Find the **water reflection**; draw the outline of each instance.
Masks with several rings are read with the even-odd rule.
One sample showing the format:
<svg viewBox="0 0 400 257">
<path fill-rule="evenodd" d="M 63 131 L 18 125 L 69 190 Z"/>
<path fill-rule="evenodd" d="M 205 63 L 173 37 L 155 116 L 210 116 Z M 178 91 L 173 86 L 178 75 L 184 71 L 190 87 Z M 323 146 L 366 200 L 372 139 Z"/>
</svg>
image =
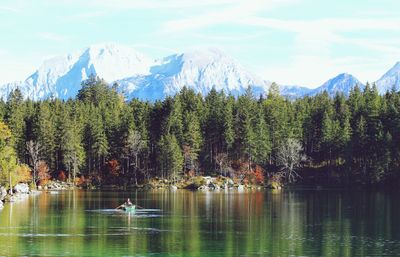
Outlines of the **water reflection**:
<svg viewBox="0 0 400 257">
<path fill-rule="evenodd" d="M 287 191 L 256 191 L 239 193 L 234 191 L 208 192 L 199 192 L 158 190 L 146 192 L 98 192 L 70 191 L 57 194 L 42 194 L 27 201 L 7 205 L 0 213 L 0 255 L 25 255 L 134 256 L 150 255 L 161 256 L 332 256 L 392 256 L 400 254 L 399 206 L 395 194 L 379 192 L 349 191 L 311 191 L 303 190 Z M 143 207 L 153 210 L 140 210 L 134 215 L 111 210 L 129 197 Z"/>
</svg>

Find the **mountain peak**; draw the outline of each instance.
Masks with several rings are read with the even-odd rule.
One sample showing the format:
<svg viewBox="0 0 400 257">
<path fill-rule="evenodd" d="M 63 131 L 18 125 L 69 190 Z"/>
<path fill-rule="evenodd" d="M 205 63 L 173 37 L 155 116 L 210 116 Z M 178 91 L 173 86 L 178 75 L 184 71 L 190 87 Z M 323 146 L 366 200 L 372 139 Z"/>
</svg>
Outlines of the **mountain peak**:
<svg viewBox="0 0 400 257">
<path fill-rule="evenodd" d="M 85 52 L 89 53 L 92 57 L 98 56 L 113 55 L 121 55 L 125 54 L 129 56 L 133 55 L 141 59 L 146 59 L 145 55 L 128 46 L 110 42 L 112 43 L 103 43 L 90 45 L 87 49 L 86 47 Z"/>
<path fill-rule="evenodd" d="M 213 88 L 234 95 L 241 95 L 250 85 L 256 95 L 265 93 L 271 83 L 256 76 L 241 66 L 239 62 L 217 48 L 208 48 L 192 49 L 184 52 L 171 55 L 156 61 L 151 60 L 131 47 L 111 42 L 92 45 L 80 51 L 69 54 L 57 56 L 45 60 L 33 74 L 23 81 L 5 84 L 1 86 L 0 97 L 6 98 L 13 88 L 20 88 L 25 97 L 35 100 L 42 99 L 52 96 L 64 99 L 75 97 L 81 86 L 81 82 L 93 74 L 99 76 L 109 83 L 119 82 L 119 91 L 125 94 L 128 99 L 135 97 L 147 100 L 154 100 L 161 99 L 168 95 L 172 95 L 180 91 L 185 86 L 205 95 Z M 340 73 L 317 88 L 313 89 L 297 86 L 282 86 L 281 93 L 287 97 L 294 98 L 309 95 L 313 95 L 326 91 L 332 96 L 341 91 L 346 95 L 358 84 L 361 88 L 365 87 L 359 80 L 349 73 Z M 380 93 L 384 93 L 394 87 L 398 90 L 400 86 L 400 62 L 398 62 L 376 82 Z"/>
<path fill-rule="evenodd" d="M 30 76 L 24 81 L 19 83 L 9 84 L 3 87 L 3 97 L 9 94 L 13 87 L 19 87 L 23 92 L 25 97 L 33 99 L 42 99 L 51 96 L 51 95 L 65 99 L 76 95 L 81 86 L 81 82 L 86 79 L 91 75 L 97 75 L 111 83 L 116 80 L 133 75 L 148 74 L 153 62 L 142 54 L 127 46 L 110 43 L 92 45 L 79 52 L 53 57 L 44 61 L 40 67 Z"/>
<path fill-rule="evenodd" d="M 324 84 L 317 88 L 313 90 L 308 94 L 313 95 L 315 95 L 320 93 L 324 91 L 327 91 L 330 95 L 334 95 L 338 92 L 342 92 L 346 95 L 348 95 L 353 88 L 357 85 L 361 87 L 365 87 L 364 86 L 357 78 L 352 75 L 348 73 L 341 73 L 336 76 L 330 79 L 324 83 Z"/>
<path fill-rule="evenodd" d="M 256 94 L 265 93 L 267 83 L 246 70 L 236 61 L 219 50 L 214 48 L 193 50 L 165 57 L 150 69 L 150 74 L 146 76 L 129 78 L 119 81 L 128 97 L 136 96 L 140 98 L 153 100 L 161 98 L 167 95 L 172 95 L 178 92 L 185 86 L 193 89 L 197 92 L 205 95 L 213 88 L 219 91 L 223 90 L 230 93 L 238 95 L 244 92 L 248 86 L 252 86 Z"/>
</svg>

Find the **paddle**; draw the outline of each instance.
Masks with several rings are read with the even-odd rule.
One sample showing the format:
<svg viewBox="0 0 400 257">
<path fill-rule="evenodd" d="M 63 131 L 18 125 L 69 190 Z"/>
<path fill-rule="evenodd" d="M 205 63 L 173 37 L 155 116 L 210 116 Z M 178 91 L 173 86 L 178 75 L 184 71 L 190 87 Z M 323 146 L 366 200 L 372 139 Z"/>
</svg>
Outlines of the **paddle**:
<svg viewBox="0 0 400 257">
<path fill-rule="evenodd" d="M 116 209 L 122 208 L 124 205 L 124 204 L 121 205 L 115 208 Z"/>
</svg>

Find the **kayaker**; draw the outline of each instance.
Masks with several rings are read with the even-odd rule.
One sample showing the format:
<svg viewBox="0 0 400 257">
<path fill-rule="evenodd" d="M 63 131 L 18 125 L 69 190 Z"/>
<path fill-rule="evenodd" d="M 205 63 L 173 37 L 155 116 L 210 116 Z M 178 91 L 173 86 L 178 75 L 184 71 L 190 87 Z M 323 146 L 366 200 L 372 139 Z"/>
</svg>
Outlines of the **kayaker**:
<svg viewBox="0 0 400 257">
<path fill-rule="evenodd" d="M 132 201 L 131 203 L 130 198 L 128 198 L 126 202 L 123 204 L 117 207 L 116 209 L 122 208 L 131 207 L 133 206 Z"/>
<path fill-rule="evenodd" d="M 131 203 L 130 199 L 129 197 L 125 203 L 124 202 L 125 207 L 129 207 L 133 206 L 132 201 Z"/>
</svg>

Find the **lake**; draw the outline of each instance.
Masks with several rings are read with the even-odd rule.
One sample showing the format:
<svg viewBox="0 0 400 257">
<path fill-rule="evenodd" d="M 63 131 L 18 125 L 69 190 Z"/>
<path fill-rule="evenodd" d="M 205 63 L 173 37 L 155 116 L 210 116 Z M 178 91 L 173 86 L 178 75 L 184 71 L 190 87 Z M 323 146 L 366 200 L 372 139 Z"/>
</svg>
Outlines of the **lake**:
<svg viewBox="0 0 400 257">
<path fill-rule="evenodd" d="M 43 193 L 37 196 L 31 196 L 29 200 L 7 205 L 0 212 L 0 255 L 83 256 L 275 256 L 400 256 L 400 206 L 397 193 L 358 191 L 332 190 L 285 190 L 278 191 L 261 191 L 239 192 L 235 191 L 203 192 L 157 190 L 144 192 L 125 192 L 67 191 L 56 194 Z M 113 210 L 128 197 L 146 209 L 139 209 L 135 215 Z"/>
</svg>

